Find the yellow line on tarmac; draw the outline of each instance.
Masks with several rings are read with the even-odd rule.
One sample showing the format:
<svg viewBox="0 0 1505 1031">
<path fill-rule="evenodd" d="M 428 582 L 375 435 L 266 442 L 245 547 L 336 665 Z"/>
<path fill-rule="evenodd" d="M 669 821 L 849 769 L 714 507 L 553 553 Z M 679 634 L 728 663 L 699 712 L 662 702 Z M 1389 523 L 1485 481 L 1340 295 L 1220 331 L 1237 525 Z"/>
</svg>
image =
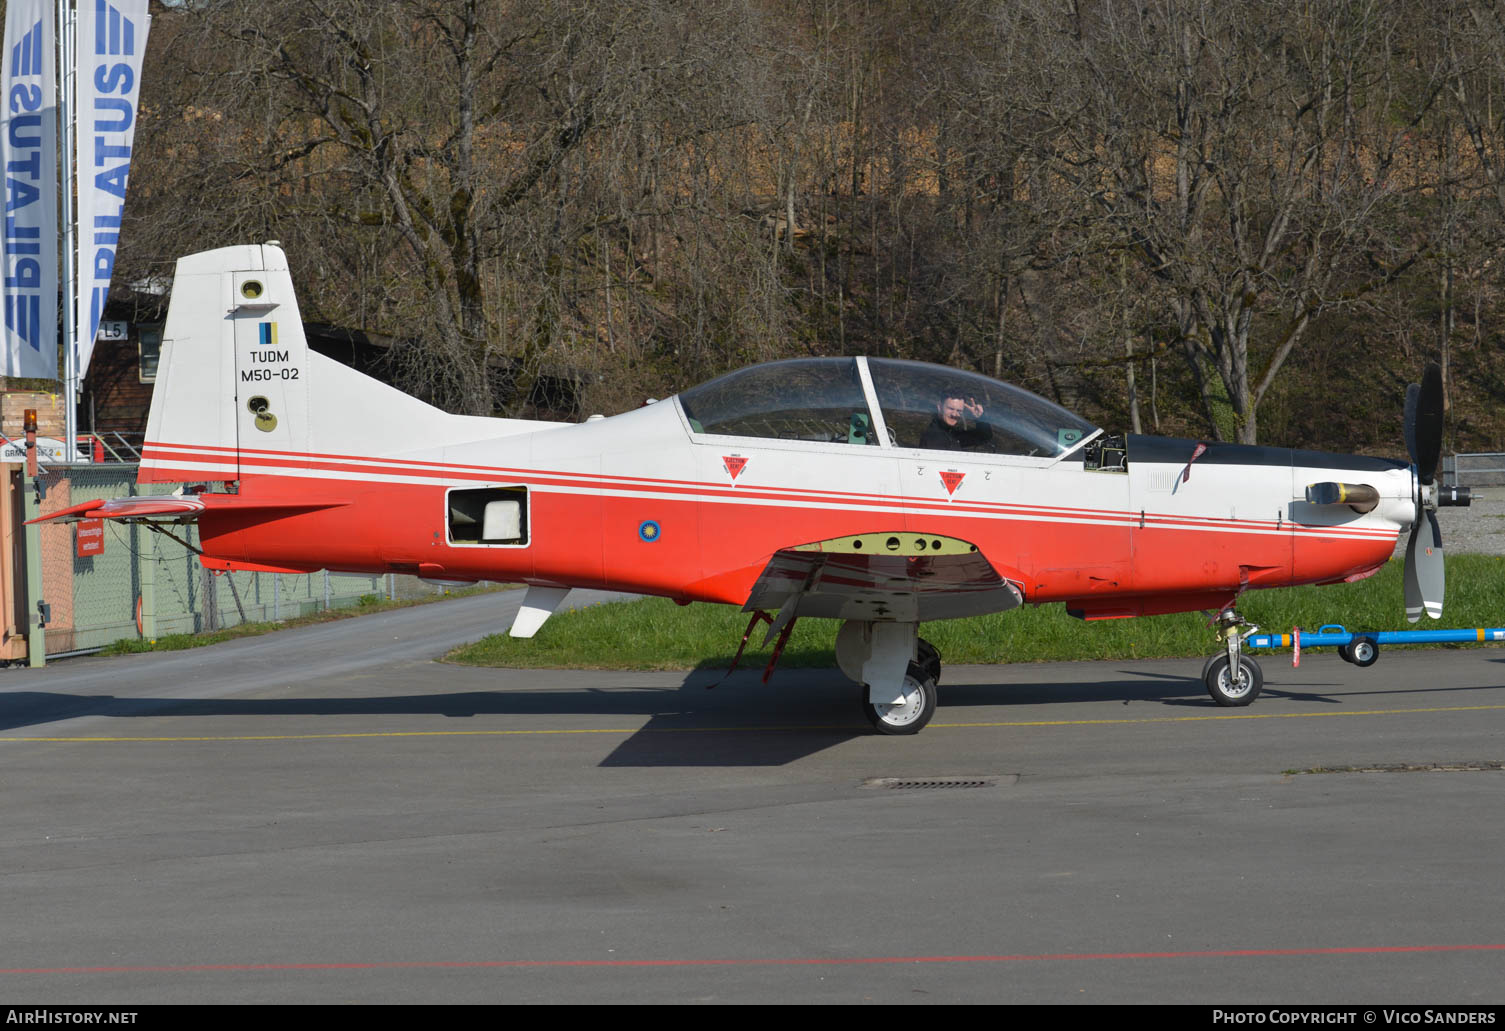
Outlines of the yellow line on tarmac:
<svg viewBox="0 0 1505 1031">
<path fill-rule="evenodd" d="M 0 743 L 51 743 L 74 744 L 113 743 L 158 743 L 347 740 L 395 738 L 524 736 L 659 733 L 700 733 L 822 731 L 851 731 L 863 728 L 852 725 L 754 725 L 703 727 L 646 727 L 366 732 L 263 735 L 121 736 L 36 737 L 32 736 L 0 737 Z M 994 721 L 955 723 L 932 723 L 926 730 L 947 729 L 1009 728 L 1128 725 L 1264 719 L 1298 719 L 1355 716 L 1404 715 L 1426 713 L 1472 712 L 1505 710 L 1505 705 L 1467 706 L 1287 713 L 1228 713 L 1188 716 L 1068 720 Z"/>
</svg>

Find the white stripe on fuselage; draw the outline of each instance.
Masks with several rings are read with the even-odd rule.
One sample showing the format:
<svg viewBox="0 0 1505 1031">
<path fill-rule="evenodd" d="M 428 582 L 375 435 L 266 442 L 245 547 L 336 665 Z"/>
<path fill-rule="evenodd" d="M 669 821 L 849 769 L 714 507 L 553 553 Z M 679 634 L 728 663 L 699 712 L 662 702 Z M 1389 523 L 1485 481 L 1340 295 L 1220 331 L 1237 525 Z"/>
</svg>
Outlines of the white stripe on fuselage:
<svg viewBox="0 0 1505 1031">
<path fill-rule="evenodd" d="M 676 490 L 632 486 L 604 487 L 605 478 L 589 474 L 532 470 L 532 476 L 582 481 L 575 484 L 528 484 L 537 493 L 628 498 L 774 508 L 807 508 L 817 500 L 825 510 L 905 515 L 926 514 L 973 520 L 1148 528 L 1196 532 L 1272 536 L 1292 534 L 1306 538 L 1363 541 L 1394 541 L 1400 531 L 1383 527 L 1321 527 L 1283 522 L 1274 523 L 1171 513 L 1099 513 L 1029 506 L 1033 511 L 991 507 L 1008 504 L 1001 502 L 953 502 L 915 498 L 856 503 L 839 494 L 808 491 L 796 497 L 747 497 L 748 491 L 775 493 L 796 489 L 766 486 L 746 487 L 739 493 L 700 493 L 691 482 Z M 453 466 L 431 466 L 437 475 L 408 475 L 372 470 L 355 479 L 349 471 L 243 463 L 239 466 L 172 459 L 146 462 L 142 465 L 201 472 L 206 480 L 231 479 L 248 475 L 319 481 L 450 487 L 475 484 L 475 477 L 456 477 Z M 509 476 L 496 469 L 495 478 L 528 482 L 529 475 Z M 321 460 L 355 464 L 342 458 Z"/>
</svg>

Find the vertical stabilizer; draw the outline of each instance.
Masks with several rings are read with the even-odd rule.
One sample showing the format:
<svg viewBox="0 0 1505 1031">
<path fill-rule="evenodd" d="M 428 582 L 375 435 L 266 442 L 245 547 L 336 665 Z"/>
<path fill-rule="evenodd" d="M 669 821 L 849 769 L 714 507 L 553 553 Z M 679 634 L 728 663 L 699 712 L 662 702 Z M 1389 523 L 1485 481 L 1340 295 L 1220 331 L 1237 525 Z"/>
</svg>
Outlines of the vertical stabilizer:
<svg viewBox="0 0 1505 1031">
<path fill-rule="evenodd" d="M 223 248 L 182 258 L 177 266 L 139 477 L 142 482 L 241 479 L 244 456 L 274 453 L 283 461 L 309 452 L 308 352 L 285 254 L 273 244 Z"/>
<path fill-rule="evenodd" d="M 188 256 L 178 260 L 138 480 L 142 482 L 241 481 L 243 491 L 260 476 L 287 475 L 333 456 L 378 461 L 403 452 L 428 458 L 448 444 L 516 435 L 559 424 L 460 416 L 444 412 L 308 348 L 286 256 L 278 245 L 266 244 L 229 247 Z"/>
</svg>

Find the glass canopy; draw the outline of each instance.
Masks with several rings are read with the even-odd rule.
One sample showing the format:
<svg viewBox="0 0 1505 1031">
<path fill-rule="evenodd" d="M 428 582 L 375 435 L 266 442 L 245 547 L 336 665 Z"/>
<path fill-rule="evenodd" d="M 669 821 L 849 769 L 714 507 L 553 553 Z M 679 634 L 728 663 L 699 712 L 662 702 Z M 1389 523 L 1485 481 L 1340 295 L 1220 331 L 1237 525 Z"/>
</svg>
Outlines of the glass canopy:
<svg viewBox="0 0 1505 1031">
<path fill-rule="evenodd" d="M 742 369 L 682 392 L 677 398 L 695 433 L 870 446 L 880 445 L 877 428 L 880 424 L 870 409 L 859 362 L 865 363 L 891 447 L 1054 458 L 1094 433 L 1096 427 L 1061 407 L 1020 388 L 975 373 L 923 363 L 892 359 L 816 358 L 774 362 Z"/>
</svg>

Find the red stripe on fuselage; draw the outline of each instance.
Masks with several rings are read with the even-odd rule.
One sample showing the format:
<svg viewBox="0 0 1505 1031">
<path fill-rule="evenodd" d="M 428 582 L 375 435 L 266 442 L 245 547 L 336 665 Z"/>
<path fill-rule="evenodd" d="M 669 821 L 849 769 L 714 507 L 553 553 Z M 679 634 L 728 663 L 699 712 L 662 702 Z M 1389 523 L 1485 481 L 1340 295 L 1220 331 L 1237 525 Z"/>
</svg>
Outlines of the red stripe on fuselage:
<svg viewBox="0 0 1505 1031">
<path fill-rule="evenodd" d="M 1379 527 L 1312 526 L 1264 520 L 1017 504 L 1008 502 L 931 500 L 888 494 L 779 486 L 731 486 L 725 483 L 512 467 L 388 460 L 350 456 L 298 456 L 289 452 L 244 451 L 240 454 L 266 456 L 242 464 L 252 467 L 249 478 L 258 485 L 276 474 L 263 471 L 296 472 L 326 482 L 339 482 L 344 474 L 361 478 L 386 477 L 431 480 L 439 483 L 507 481 L 546 487 L 677 495 L 694 500 L 713 500 L 741 505 L 752 501 L 882 507 L 913 513 L 925 511 L 938 516 L 954 513 L 1123 525 L 1132 522 L 1141 528 L 1204 529 L 1285 533 L 1329 539 L 1349 537 L 1394 542 L 1396 534 Z M 153 444 L 143 453 L 159 479 L 169 473 L 186 479 L 205 478 L 206 471 L 157 463 L 192 462 L 220 466 L 220 476 L 235 464 L 235 451 Z M 328 479 L 313 474 L 342 474 Z"/>
<path fill-rule="evenodd" d="M 375 482 L 322 462 L 335 476 L 317 481 L 351 502 L 345 508 L 299 514 L 259 524 L 253 514 L 206 513 L 200 524 L 206 554 L 235 561 L 282 565 L 311 564 L 352 572 L 416 571 L 420 565 L 439 566 L 447 576 L 606 588 L 741 605 L 773 552 L 798 543 L 900 529 L 955 537 L 974 542 L 991 562 L 1023 575 L 1027 600 L 1041 602 L 1096 597 L 1158 596 L 1338 579 L 1382 563 L 1393 551 L 1394 537 L 1368 538 L 1299 527 L 1232 520 L 1150 518 L 1143 527 L 1114 513 L 983 504 L 962 507 L 893 497 L 801 491 L 728 489 L 708 484 L 638 478 L 643 488 L 628 493 L 624 478 L 580 474 L 435 471 L 419 484 Z M 529 486 L 531 540 L 527 546 L 454 545 L 446 539 L 444 482 L 511 481 Z M 296 499 L 311 490 L 307 475 L 257 475 L 243 486 L 258 499 Z M 848 509 L 823 509 L 811 494 L 837 496 Z M 639 530 L 648 519 L 659 525 L 648 540 Z M 162 466 L 191 480 L 204 475 Z M 1077 513 L 1099 519 L 1062 523 Z M 1323 539 L 1306 541 L 1303 532 L 1321 533 Z"/>
</svg>

